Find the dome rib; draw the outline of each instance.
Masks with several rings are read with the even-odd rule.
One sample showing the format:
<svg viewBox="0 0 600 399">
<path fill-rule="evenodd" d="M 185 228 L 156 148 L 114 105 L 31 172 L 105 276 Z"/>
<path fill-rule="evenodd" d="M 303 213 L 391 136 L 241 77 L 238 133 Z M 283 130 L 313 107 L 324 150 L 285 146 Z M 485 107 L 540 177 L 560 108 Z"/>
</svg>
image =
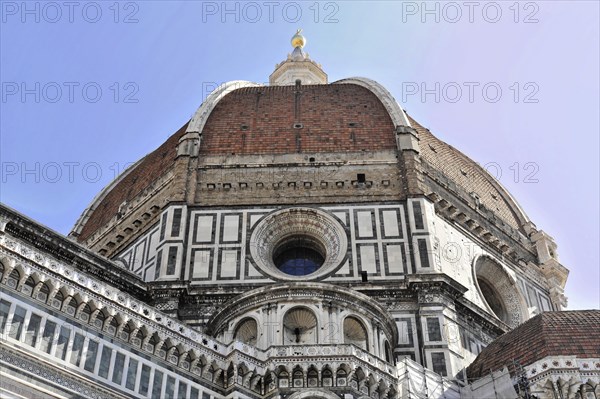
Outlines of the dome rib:
<svg viewBox="0 0 600 399">
<path fill-rule="evenodd" d="M 186 132 L 190 133 L 193 132 L 202 133 L 206 122 L 221 99 L 233 91 L 238 90 L 242 90 L 249 87 L 262 87 L 260 84 L 242 80 L 236 80 L 224 83 L 212 92 L 209 95 L 206 99 L 200 106 L 189 123 Z"/>
<path fill-rule="evenodd" d="M 333 83 L 334 84 L 354 84 L 365 88 L 372 92 L 380 101 L 385 107 L 395 126 L 412 126 L 409 119 L 404 111 L 387 89 L 376 81 L 362 77 L 353 77 L 340 80 Z"/>
</svg>

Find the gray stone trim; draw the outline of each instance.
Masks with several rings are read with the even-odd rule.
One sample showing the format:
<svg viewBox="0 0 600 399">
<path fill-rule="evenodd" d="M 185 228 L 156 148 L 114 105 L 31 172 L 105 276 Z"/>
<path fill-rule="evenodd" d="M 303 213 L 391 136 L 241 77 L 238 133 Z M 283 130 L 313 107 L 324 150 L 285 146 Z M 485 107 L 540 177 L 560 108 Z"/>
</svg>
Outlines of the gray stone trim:
<svg viewBox="0 0 600 399">
<path fill-rule="evenodd" d="M 67 392 L 74 393 L 86 398 L 95 399 L 120 398 L 127 397 L 129 395 L 121 395 L 107 389 L 101 389 L 96 384 L 86 383 L 84 380 L 60 371 L 57 367 L 43 365 L 39 360 L 33 360 L 23 354 L 18 354 L 4 345 L 0 347 L 0 363 L 5 367 L 17 370 L 21 373 L 39 381 L 43 381 L 47 388 L 51 388 L 59 392 Z"/>
<path fill-rule="evenodd" d="M 411 126 L 411 125 L 404 111 L 396 101 L 388 90 L 376 81 L 362 77 L 351 77 L 334 82 L 333 84 L 355 84 L 366 88 L 372 92 L 383 104 L 391 118 L 394 126 Z"/>
</svg>

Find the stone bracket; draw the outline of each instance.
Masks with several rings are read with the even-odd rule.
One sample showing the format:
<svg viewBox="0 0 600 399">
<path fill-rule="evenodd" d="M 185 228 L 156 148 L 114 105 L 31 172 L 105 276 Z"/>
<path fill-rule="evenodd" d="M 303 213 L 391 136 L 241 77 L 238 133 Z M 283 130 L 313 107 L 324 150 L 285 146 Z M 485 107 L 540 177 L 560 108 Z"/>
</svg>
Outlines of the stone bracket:
<svg viewBox="0 0 600 399">
<path fill-rule="evenodd" d="M 415 129 L 409 126 L 400 125 L 396 127 L 396 137 L 398 149 L 401 151 L 411 150 L 417 153 L 420 153 L 419 140 L 417 133 Z"/>
</svg>

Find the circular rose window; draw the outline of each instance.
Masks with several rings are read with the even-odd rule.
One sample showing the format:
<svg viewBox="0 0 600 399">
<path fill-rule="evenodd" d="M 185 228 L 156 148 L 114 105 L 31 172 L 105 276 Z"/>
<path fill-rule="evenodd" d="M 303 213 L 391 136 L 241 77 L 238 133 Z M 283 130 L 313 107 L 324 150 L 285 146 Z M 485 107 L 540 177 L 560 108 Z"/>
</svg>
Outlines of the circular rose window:
<svg viewBox="0 0 600 399">
<path fill-rule="evenodd" d="M 347 239 L 345 230 L 339 222 L 334 217 L 323 211 L 311 208 L 292 208 L 278 211 L 266 216 L 255 228 L 250 238 L 250 252 L 258 267 L 264 272 L 279 280 L 296 280 L 317 279 L 329 274 L 337 269 L 345 259 L 347 250 Z"/>
<path fill-rule="evenodd" d="M 323 245 L 309 236 L 303 235 L 296 235 L 283 240 L 281 243 L 276 244 L 273 256 L 273 261 L 278 270 L 290 275 L 301 276 L 312 274 L 317 271 L 324 263 L 326 256 L 326 251 Z"/>
</svg>

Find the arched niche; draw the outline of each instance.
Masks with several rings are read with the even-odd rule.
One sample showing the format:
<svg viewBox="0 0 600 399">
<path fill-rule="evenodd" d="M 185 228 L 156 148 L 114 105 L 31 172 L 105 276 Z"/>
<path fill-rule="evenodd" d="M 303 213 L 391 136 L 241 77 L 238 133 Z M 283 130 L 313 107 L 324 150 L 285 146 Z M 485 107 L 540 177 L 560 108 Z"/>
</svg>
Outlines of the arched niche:
<svg viewBox="0 0 600 399">
<path fill-rule="evenodd" d="M 514 281 L 501 264 L 487 256 L 478 256 L 474 262 L 474 275 L 478 291 L 489 312 L 511 327 L 515 327 L 527 319 L 527 306 Z"/>
<path fill-rule="evenodd" d="M 246 344 L 252 345 L 256 345 L 257 341 L 258 333 L 257 322 L 252 318 L 246 318 L 241 321 L 238 325 L 235 330 L 234 339 L 238 340 Z"/>
<path fill-rule="evenodd" d="M 324 389 L 314 388 L 304 389 L 294 393 L 287 398 L 289 399 L 339 399 L 339 396 L 328 390 Z"/>
<path fill-rule="evenodd" d="M 302 307 L 297 307 L 288 311 L 283 318 L 283 345 L 317 344 L 317 319 L 314 313 L 309 309 Z"/>
<path fill-rule="evenodd" d="M 343 326 L 343 335 L 345 344 L 353 344 L 364 350 L 368 350 L 367 331 L 363 323 L 357 318 L 352 316 L 349 316 L 344 319 Z"/>
</svg>

